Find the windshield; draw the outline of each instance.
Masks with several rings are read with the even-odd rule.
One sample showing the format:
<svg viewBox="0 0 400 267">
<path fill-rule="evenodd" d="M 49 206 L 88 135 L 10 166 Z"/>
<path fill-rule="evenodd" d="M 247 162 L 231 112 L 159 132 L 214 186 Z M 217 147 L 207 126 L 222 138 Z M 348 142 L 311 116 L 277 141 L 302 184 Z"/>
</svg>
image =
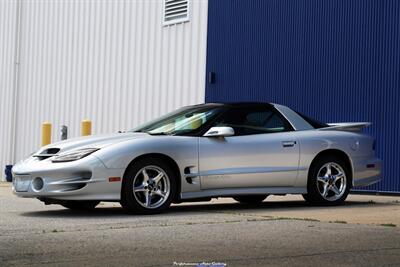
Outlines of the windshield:
<svg viewBox="0 0 400 267">
<path fill-rule="evenodd" d="M 190 134 L 198 131 L 203 126 L 214 118 L 218 114 L 222 107 L 210 106 L 195 106 L 193 107 L 187 107 L 179 109 L 162 117 L 148 123 L 140 126 L 130 131 L 133 132 L 145 132 L 152 135 L 179 135 Z"/>
</svg>

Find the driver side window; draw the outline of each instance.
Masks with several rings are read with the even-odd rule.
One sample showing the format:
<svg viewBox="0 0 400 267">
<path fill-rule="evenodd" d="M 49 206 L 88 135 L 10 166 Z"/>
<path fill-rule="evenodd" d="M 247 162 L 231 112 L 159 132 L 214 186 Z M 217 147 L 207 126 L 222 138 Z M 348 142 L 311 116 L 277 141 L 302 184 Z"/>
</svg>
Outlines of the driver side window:
<svg viewBox="0 0 400 267">
<path fill-rule="evenodd" d="M 262 107 L 241 107 L 233 108 L 229 110 L 218 120 L 214 126 L 228 126 L 233 128 L 236 136 L 247 135 L 260 134 L 282 132 L 290 131 L 291 128 L 288 124 L 285 119 L 280 116 L 273 110 L 267 107 L 260 106 Z"/>
</svg>

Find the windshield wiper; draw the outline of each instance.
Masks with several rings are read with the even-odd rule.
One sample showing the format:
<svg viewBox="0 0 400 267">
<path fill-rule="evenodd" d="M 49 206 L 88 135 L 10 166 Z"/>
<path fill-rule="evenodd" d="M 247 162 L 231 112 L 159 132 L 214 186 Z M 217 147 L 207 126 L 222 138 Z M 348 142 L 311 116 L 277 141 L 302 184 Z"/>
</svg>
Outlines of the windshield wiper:
<svg viewBox="0 0 400 267">
<path fill-rule="evenodd" d="M 169 133 L 165 132 L 155 132 L 157 133 L 145 132 L 148 133 L 150 135 L 156 136 L 159 135 L 171 135 Z"/>
<path fill-rule="evenodd" d="M 167 132 L 158 132 L 152 133 L 149 131 L 142 130 L 138 130 L 136 131 L 132 131 L 134 132 L 147 133 L 147 134 L 156 136 L 159 135 L 174 135 Z"/>
</svg>

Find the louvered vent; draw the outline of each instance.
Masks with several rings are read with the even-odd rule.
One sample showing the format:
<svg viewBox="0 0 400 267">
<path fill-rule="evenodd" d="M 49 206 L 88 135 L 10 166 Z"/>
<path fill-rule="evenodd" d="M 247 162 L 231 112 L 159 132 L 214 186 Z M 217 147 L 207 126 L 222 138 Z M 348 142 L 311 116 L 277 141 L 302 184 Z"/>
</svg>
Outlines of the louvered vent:
<svg viewBox="0 0 400 267">
<path fill-rule="evenodd" d="M 164 0 L 164 14 L 163 18 L 164 25 L 169 25 L 173 24 L 186 22 L 189 21 L 189 0 Z"/>
<path fill-rule="evenodd" d="M 33 157 L 37 157 L 39 160 L 43 160 L 54 156 L 60 151 L 60 148 L 49 148 L 47 149 L 42 151 L 38 154 L 34 154 Z"/>
</svg>

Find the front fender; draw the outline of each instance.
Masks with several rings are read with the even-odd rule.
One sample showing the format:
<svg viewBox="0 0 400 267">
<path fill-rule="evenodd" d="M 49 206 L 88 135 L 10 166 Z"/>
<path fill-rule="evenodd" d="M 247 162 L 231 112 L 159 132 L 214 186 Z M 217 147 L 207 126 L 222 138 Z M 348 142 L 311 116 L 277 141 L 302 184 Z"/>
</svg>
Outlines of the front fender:
<svg viewBox="0 0 400 267">
<path fill-rule="evenodd" d="M 198 157 L 199 137 L 171 136 L 152 136 L 154 137 L 138 140 L 132 140 L 123 142 L 107 147 L 96 152 L 96 156 L 102 161 L 106 168 L 115 169 L 126 169 L 133 160 L 140 156 L 148 154 L 162 154 L 171 158 L 175 161 L 179 169 L 181 179 L 181 188 L 182 192 L 189 191 L 196 191 L 200 189 L 200 182 L 187 183 L 185 177 L 185 169 L 189 169 L 193 173 L 199 173 L 198 163 L 199 163 Z"/>
</svg>

